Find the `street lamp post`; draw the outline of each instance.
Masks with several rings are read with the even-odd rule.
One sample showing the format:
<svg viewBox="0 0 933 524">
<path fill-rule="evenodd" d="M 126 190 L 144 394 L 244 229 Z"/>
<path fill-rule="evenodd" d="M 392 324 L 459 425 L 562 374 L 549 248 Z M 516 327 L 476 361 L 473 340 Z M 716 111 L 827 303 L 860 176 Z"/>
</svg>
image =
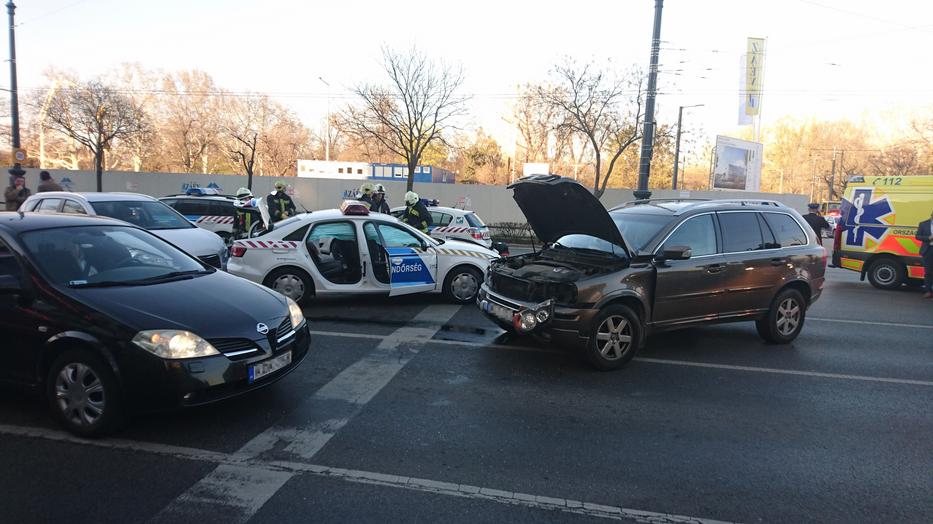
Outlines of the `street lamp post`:
<svg viewBox="0 0 933 524">
<path fill-rule="evenodd" d="M 330 84 L 320 76 L 317 78 L 327 87 L 326 100 L 327 107 L 326 116 L 325 156 L 325 160 L 329 162 L 330 158 L 330 88 Z"/>
<path fill-rule="evenodd" d="M 12 0 L 10 0 L 6 5 L 8 11 L 9 21 L 10 77 L 11 118 L 12 138 L 12 145 L 14 152 L 18 152 L 21 146 L 20 139 L 17 78 L 15 48 L 14 13 L 16 7 Z M 21 167 L 19 160 L 14 157 L 14 167 L 8 171 L 11 175 L 19 177 L 23 176 L 25 172 Z"/>
<path fill-rule="evenodd" d="M 687 108 L 701 107 L 705 104 L 695 104 L 697 105 L 685 106 L 679 106 L 677 129 L 675 151 L 674 167 L 672 181 L 672 190 L 677 190 L 679 161 L 679 155 L 681 135 L 682 118 L 683 110 Z"/>
<path fill-rule="evenodd" d="M 661 21 L 663 5 L 663 0 L 655 0 L 655 14 L 653 30 L 647 91 L 645 106 L 645 119 L 643 131 L 637 191 L 633 192 L 636 199 L 646 199 L 650 198 L 651 193 L 648 189 L 648 183 L 653 152 L 653 142 L 656 123 L 654 121 L 654 110 L 656 93 Z"/>
</svg>

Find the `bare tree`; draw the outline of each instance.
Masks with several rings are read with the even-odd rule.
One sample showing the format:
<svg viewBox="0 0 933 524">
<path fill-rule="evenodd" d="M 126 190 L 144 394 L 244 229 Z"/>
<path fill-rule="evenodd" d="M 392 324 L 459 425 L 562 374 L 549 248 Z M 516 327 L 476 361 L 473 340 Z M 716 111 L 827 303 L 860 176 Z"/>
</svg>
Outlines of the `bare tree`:
<svg viewBox="0 0 933 524">
<path fill-rule="evenodd" d="M 538 94 L 545 103 L 559 110 L 562 116 L 558 128 L 582 135 L 591 149 L 594 165 L 593 192 L 597 197 L 601 197 L 620 157 L 629 147 L 641 139 L 641 122 L 643 118 L 643 76 L 637 69 L 618 79 L 611 71 L 602 71 L 589 64 L 579 66 L 569 60 L 553 69 L 554 88 L 539 87 Z"/>
<path fill-rule="evenodd" d="M 383 47 L 384 68 L 389 80 L 389 86 L 359 85 L 353 91 L 360 100 L 359 106 L 351 106 L 344 112 L 344 118 L 351 133 L 362 139 L 371 139 L 379 142 L 394 154 L 403 158 L 408 167 L 408 191 L 413 188 L 415 170 L 424 151 L 433 141 L 445 141 L 444 132 L 453 127 L 455 120 L 466 113 L 466 99 L 456 93 L 463 81 L 462 70 L 437 65 L 415 49 L 402 54 Z"/>
<path fill-rule="evenodd" d="M 236 98 L 225 98 L 223 104 L 226 109 L 225 118 L 223 129 L 225 136 L 225 147 L 231 160 L 236 166 L 240 167 L 247 176 L 247 187 L 252 188 L 252 182 L 256 167 L 260 141 L 260 137 L 265 131 L 269 114 L 269 99 L 263 95 Z"/>
<path fill-rule="evenodd" d="M 45 122 L 48 127 L 69 137 L 86 147 L 94 157 L 97 187 L 97 191 L 102 191 L 102 173 L 105 153 L 115 141 L 133 138 L 147 131 L 147 120 L 143 109 L 130 98 L 98 80 L 94 80 L 57 91 L 50 101 Z"/>
</svg>

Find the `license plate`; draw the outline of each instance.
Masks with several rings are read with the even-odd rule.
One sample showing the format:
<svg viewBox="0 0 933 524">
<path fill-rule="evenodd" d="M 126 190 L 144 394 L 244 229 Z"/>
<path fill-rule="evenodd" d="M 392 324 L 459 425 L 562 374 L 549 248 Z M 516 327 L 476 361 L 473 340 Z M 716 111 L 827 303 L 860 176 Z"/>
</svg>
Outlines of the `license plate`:
<svg viewBox="0 0 933 524">
<path fill-rule="evenodd" d="M 509 309 L 488 301 L 484 304 L 483 308 L 485 312 L 503 321 L 511 323 L 513 316 L 513 312 Z"/>
<path fill-rule="evenodd" d="M 249 367 L 249 383 L 252 383 L 261 378 L 267 375 L 285 367 L 291 363 L 292 356 L 290 351 L 271 359 L 259 363 Z"/>
</svg>

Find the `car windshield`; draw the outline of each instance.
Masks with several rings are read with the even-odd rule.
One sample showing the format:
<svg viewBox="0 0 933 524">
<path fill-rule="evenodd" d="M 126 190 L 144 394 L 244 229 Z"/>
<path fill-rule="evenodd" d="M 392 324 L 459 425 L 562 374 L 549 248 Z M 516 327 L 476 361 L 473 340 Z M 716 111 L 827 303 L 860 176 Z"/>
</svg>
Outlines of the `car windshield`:
<svg viewBox="0 0 933 524">
<path fill-rule="evenodd" d="M 588 235 L 578 234 L 564 235 L 551 245 L 557 248 L 566 248 L 612 255 L 618 257 L 627 257 L 626 252 L 624 248 L 602 239 Z"/>
<path fill-rule="evenodd" d="M 464 216 L 470 227 L 484 227 L 485 225 L 481 219 L 474 213 L 469 213 Z"/>
<path fill-rule="evenodd" d="M 91 204 L 97 214 L 117 219 L 148 230 L 182 229 L 196 227 L 176 211 L 163 202 L 139 200 L 141 201 L 108 201 L 92 202 Z"/>
<path fill-rule="evenodd" d="M 610 213 L 613 219 L 620 231 L 627 244 L 637 251 L 642 251 L 672 220 L 670 216 L 661 215 L 626 213 Z"/>
<path fill-rule="evenodd" d="M 22 234 L 24 246 L 41 271 L 51 283 L 73 287 L 99 287 L 115 285 L 140 285 L 156 283 L 213 272 L 181 251 L 153 235 L 132 227 L 107 225 L 103 226 L 72 227 L 34 231 Z"/>
</svg>

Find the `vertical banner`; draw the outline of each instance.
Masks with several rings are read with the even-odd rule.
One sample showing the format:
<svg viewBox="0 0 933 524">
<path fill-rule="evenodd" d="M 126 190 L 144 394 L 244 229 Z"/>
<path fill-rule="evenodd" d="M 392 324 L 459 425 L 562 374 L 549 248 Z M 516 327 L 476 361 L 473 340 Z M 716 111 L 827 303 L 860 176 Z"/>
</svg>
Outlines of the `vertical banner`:
<svg viewBox="0 0 933 524">
<path fill-rule="evenodd" d="M 760 110 L 762 92 L 765 50 L 765 38 L 747 38 L 747 52 L 742 58 L 740 87 L 741 99 L 739 117 L 739 125 L 751 125 L 753 117 L 759 116 Z"/>
<path fill-rule="evenodd" d="M 759 143 L 736 139 L 719 135 L 716 139 L 715 166 L 713 172 L 713 189 L 726 190 L 759 191 L 760 186 L 763 146 Z"/>
</svg>

